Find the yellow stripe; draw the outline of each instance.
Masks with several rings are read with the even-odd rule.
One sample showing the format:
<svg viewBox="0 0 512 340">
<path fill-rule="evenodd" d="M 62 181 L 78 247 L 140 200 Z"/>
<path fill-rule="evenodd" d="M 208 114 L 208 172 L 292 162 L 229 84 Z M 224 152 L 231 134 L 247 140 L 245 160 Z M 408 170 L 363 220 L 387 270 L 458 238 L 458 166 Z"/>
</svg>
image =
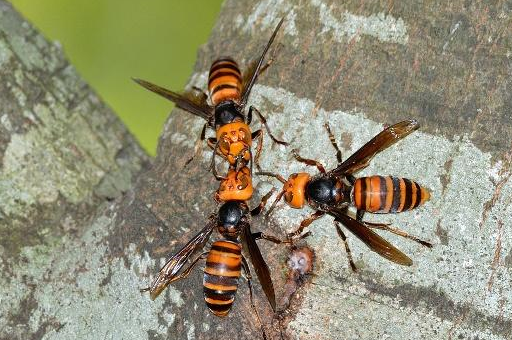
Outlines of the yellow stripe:
<svg viewBox="0 0 512 340">
<path fill-rule="evenodd" d="M 406 186 L 404 181 L 403 178 L 399 178 L 400 194 L 400 205 L 398 209 L 397 208 L 397 212 L 402 212 L 405 204 L 406 194 Z"/>
<path fill-rule="evenodd" d="M 369 191 L 371 196 L 370 200 L 371 204 L 369 212 L 370 211 L 379 211 L 381 203 L 380 188 L 380 183 L 381 179 L 380 176 L 374 176 L 370 177 L 370 182 L 371 186 Z"/>
<path fill-rule="evenodd" d="M 211 304 L 218 305 L 228 305 L 233 303 L 234 299 L 235 298 L 233 298 L 229 300 L 218 300 L 207 297 L 204 297 L 205 301 Z"/>
<path fill-rule="evenodd" d="M 412 194 L 411 205 L 409 210 L 413 208 L 411 207 L 414 207 L 416 202 L 417 189 L 416 184 L 415 182 L 411 181 L 412 190 Z"/>
<path fill-rule="evenodd" d="M 222 85 L 226 84 L 231 85 L 237 87 L 238 91 L 240 90 L 241 85 L 235 77 L 231 76 L 222 76 L 213 80 L 212 81 L 210 85 L 210 90 L 211 92 L 215 91 L 215 88 Z"/>
<path fill-rule="evenodd" d="M 240 245 L 232 242 L 224 241 L 217 241 L 213 243 L 212 246 L 220 246 L 225 248 L 229 248 L 233 250 L 240 250 Z"/>
<path fill-rule="evenodd" d="M 225 268 L 219 269 L 207 266 L 204 270 L 204 272 L 209 274 L 217 276 L 236 277 L 240 277 L 241 270 L 235 271 L 229 270 L 223 269 Z"/>
<path fill-rule="evenodd" d="M 213 249 L 211 249 L 209 253 L 209 257 L 211 255 L 220 256 L 228 258 L 233 258 L 240 259 L 241 257 L 241 255 L 239 254 L 229 253 Z"/>
<path fill-rule="evenodd" d="M 215 71 L 209 75 L 209 82 L 216 77 L 218 73 L 224 72 L 225 73 L 229 73 L 233 74 L 233 77 L 235 77 L 235 79 L 237 74 L 240 79 L 241 77 L 241 73 L 234 70 L 230 68 L 222 68 Z"/>
<path fill-rule="evenodd" d="M 365 179 L 366 189 L 366 193 L 365 191 L 366 197 L 364 210 L 368 211 L 369 209 L 370 211 L 371 203 L 371 191 L 370 193 L 371 185 L 371 179 L 370 177 L 366 177 Z"/>
<path fill-rule="evenodd" d="M 389 212 L 392 206 L 394 192 L 393 191 L 393 182 L 390 176 L 386 176 L 385 178 L 386 184 L 386 200 L 385 209 L 384 207 L 385 212 Z"/>
<path fill-rule="evenodd" d="M 354 205 L 357 207 L 355 208 L 361 209 L 361 180 L 359 179 L 357 179 L 354 185 L 353 194 L 354 195 L 353 199 L 354 201 Z"/>
<path fill-rule="evenodd" d="M 235 291 L 237 290 L 237 286 L 235 285 L 231 286 L 227 285 L 226 286 L 222 285 L 213 284 L 206 281 L 203 286 L 210 289 L 224 292 L 229 291 Z"/>
</svg>

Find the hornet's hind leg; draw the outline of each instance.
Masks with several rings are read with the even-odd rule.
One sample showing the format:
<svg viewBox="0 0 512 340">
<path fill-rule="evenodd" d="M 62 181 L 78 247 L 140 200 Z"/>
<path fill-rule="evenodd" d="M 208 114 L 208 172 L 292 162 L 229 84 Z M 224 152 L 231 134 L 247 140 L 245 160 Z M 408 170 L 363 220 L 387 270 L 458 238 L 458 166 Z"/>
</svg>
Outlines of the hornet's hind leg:
<svg viewBox="0 0 512 340">
<path fill-rule="evenodd" d="M 377 229 L 385 230 L 402 237 L 410 239 L 420 244 L 429 248 L 431 248 L 434 246 L 429 242 L 421 239 L 402 230 L 398 228 L 391 226 L 390 224 L 380 223 L 364 222 L 362 221 L 365 211 L 361 210 L 357 210 L 356 219 L 364 224 L 370 228 Z"/>
<path fill-rule="evenodd" d="M 426 247 L 431 248 L 434 246 L 429 242 L 421 239 L 402 230 L 398 228 L 392 226 L 388 224 L 380 223 L 363 222 L 365 225 L 371 228 L 385 230 L 402 237 L 410 239 Z"/>
</svg>

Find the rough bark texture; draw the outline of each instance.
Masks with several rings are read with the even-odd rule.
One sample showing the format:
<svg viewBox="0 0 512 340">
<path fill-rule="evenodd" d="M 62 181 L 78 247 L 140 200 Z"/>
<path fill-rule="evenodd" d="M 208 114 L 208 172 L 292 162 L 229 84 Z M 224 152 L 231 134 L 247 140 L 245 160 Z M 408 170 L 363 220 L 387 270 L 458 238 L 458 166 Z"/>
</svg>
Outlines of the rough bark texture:
<svg viewBox="0 0 512 340">
<path fill-rule="evenodd" d="M 287 263 L 291 248 L 260 243 L 273 274 L 280 312 L 273 316 L 257 283 L 255 300 L 270 338 L 311 339 L 458 339 L 509 339 L 512 335 L 512 258 L 510 150 L 512 91 L 512 4 L 505 2 L 484 3 L 462 2 L 417 4 L 388 2 L 372 3 L 326 1 L 232 1 L 226 2 L 208 43 L 202 48 L 190 84 L 204 88 L 208 66 L 217 56 L 229 54 L 244 64 L 257 55 L 281 16 L 287 14 L 287 20 L 278 39 L 276 61 L 255 87 L 250 101 L 265 114 L 274 133 L 292 144 L 289 148 L 273 145 L 266 137 L 261 166 L 285 175 L 305 169 L 291 158 L 290 149 L 299 148 L 304 156 L 317 159 L 331 169 L 336 161 L 322 124 L 328 120 L 346 157 L 386 125 L 408 118 L 418 118 L 423 128 L 375 158 L 363 174 L 389 174 L 411 178 L 431 189 L 433 197 L 422 209 L 395 215 L 366 216 L 370 220 L 389 222 L 434 243 L 432 251 L 393 235 L 384 235 L 415 260 L 411 268 L 398 267 L 375 254 L 353 237 L 348 238 L 360 272 L 352 274 L 330 218 L 325 217 L 311 225 L 312 236 L 302 242 L 316 252 L 314 274 L 294 282 Z M 211 196 L 218 185 L 205 170 L 209 152 L 182 169 L 204 122 L 178 109 L 167 121 L 153 166 L 133 181 L 133 175 L 145 167 L 146 159 L 118 121 L 81 82 L 55 46 L 49 44 L 0 1 L 1 140 L 0 194 L 2 249 L 0 339 L 36 339 L 101 338 L 134 339 L 257 339 L 261 336 L 242 280 L 233 311 L 224 320 L 210 315 L 203 302 L 200 267 L 186 280 L 174 284 L 154 302 L 139 293 L 166 258 L 198 231 L 216 208 Z M 311 210 L 296 211 L 280 205 L 271 219 L 254 219 L 253 228 L 281 236 L 294 229 Z M 275 182 L 255 177 L 257 192 L 253 205 Z"/>
</svg>

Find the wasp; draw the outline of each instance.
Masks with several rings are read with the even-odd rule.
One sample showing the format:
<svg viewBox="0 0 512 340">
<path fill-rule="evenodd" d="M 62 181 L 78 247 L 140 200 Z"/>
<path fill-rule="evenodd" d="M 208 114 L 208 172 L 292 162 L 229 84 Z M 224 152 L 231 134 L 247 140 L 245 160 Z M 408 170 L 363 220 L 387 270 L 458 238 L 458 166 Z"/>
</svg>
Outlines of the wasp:
<svg viewBox="0 0 512 340">
<path fill-rule="evenodd" d="M 278 24 L 259 58 L 250 64 L 243 77 L 238 64 L 231 57 L 223 57 L 216 60 L 212 63 L 209 73 L 208 84 L 209 96 L 200 89 L 195 87 L 180 94 L 143 80 L 134 78 L 134 81 L 149 90 L 173 102 L 179 107 L 206 120 L 193 155 L 197 154 L 204 140 L 207 126 L 216 131 L 216 137 L 208 138 L 207 144 L 213 149 L 210 167 L 215 177 L 219 180 L 225 179 L 218 175 L 215 165 L 215 155 L 218 153 L 227 159 L 229 163 L 239 169 L 252 161 L 251 146 L 254 139 L 258 138 L 258 148 L 256 153 L 255 162 L 259 169 L 258 160 L 261 152 L 263 136 L 261 129 L 252 133 L 249 126 L 252 120 L 252 113 L 256 113 L 274 142 L 283 145 L 288 143 L 276 139 L 271 133 L 265 118 L 255 107 L 250 106 L 246 117 L 245 108 L 252 88 L 258 77 L 270 64 L 273 60 L 269 60 L 264 66 L 264 59 L 278 32 L 283 22 L 283 17 Z M 187 165 L 194 156 L 186 162 Z"/>
<path fill-rule="evenodd" d="M 251 198 L 253 190 L 250 171 L 246 166 L 238 171 L 233 168 L 229 170 L 225 180 L 221 181 L 219 188 L 215 195 L 216 200 L 222 203 L 217 212 L 210 215 L 205 227 L 175 254 L 168 259 L 148 288 L 141 289 L 142 292 L 149 291 L 151 299 L 155 299 L 170 283 L 186 278 L 199 261 L 206 259 L 203 278 L 203 287 L 204 299 L 208 308 L 214 315 L 222 317 L 228 314 L 234 301 L 238 287 L 238 281 L 243 271 L 247 280 L 250 296 L 250 303 L 258 318 L 265 339 L 265 332 L 253 300 L 252 283 L 252 277 L 246 257 L 242 253 L 242 249 L 248 254 L 264 292 L 273 310 L 277 309 L 274 289 L 269 269 L 255 240 L 263 239 L 278 243 L 288 243 L 288 241 L 279 239 L 261 232 L 253 233 L 251 229 L 251 217 L 260 214 L 273 190 L 263 197 L 259 205 L 250 211 L 246 200 Z M 203 250 L 214 229 L 218 231 L 221 237 L 210 246 L 209 250 L 199 254 L 185 270 L 184 266 L 194 254 Z"/>
<path fill-rule="evenodd" d="M 362 220 L 365 212 L 376 213 L 396 213 L 416 208 L 430 199 L 430 194 L 428 190 L 417 183 L 408 179 L 389 176 L 373 176 L 357 178 L 353 174 L 368 166 L 375 155 L 389 147 L 419 128 L 417 120 L 406 120 L 386 128 L 344 161 L 341 158 L 341 152 L 337 145 L 334 137 L 328 124 L 325 125 L 330 140 L 337 153 L 338 167 L 327 172 L 321 163 L 315 160 L 303 158 L 293 149 L 293 154 L 296 160 L 318 169 L 319 174 L 312 176 L 306 172 L 292 174 L 286 181 L 282 176 L 269 172 L 260 172 L 256 174 L 274 177 L 283 183 L 283 188 L 279 193 L 267 214 L 271 212 L 283 196 L 287 204 L 294 208 L 302 208 L 306 203 L 316 211 L 301 222 L 300 226 L 288 236 L 292 238 L 296 237 L 315 220 L 326 214 L 333 216 L 336 229 L 338 234 L 344 242 L 347 255 L 352 270 L 356 270 L 345 235 L 339 225 L 345 226 L 371 249 L 390 261 L 403 265 L 409 266 L 413 264 L 410 258 L 371 229 L 382 229 L 415 241 L 427 247 L 432 247 L 431 243 L 422 240 L 390 225 L 366 222 Z M 349 206 L 354 206 L 357 210 L 355 218 L 348 215 Z"/>
</svg>

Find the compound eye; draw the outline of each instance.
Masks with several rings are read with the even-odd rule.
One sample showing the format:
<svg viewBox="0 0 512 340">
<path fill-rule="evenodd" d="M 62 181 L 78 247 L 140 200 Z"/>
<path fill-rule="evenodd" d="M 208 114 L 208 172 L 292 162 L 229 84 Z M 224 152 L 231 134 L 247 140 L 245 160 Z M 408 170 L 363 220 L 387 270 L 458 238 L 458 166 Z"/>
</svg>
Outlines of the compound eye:
<svg viewBox="0 0 512 340">
<path fill-rule="evenodd" d="M 286 202 L 289 203 L 293 200 L 293 192 L 289 191 L 287 191 L 286 193 L 285 191 L 284 197 Z"/>
<path fill-rule="evenodd" d="M 236 179 L 238 183 L 237 188 L 239 190 L 245 189 L 250 183 L 250 173 L 248 169 L 246 168 L 242 168 L 242 170 L 238 171 L 236 175 Z"/>
<path fill-rule="evenodd" d="M 223 137 L 219 140 L 219 144 L 218 144 L 220 149 L 225 152 L 229 151 L 230 143 L 228 139 Z"/>
<path fill-rule="evenodd" d="M 243 128 L 242 127 L 239 131 L 240 136 L 242 141 L 247 144 L 249 144 L 251 141 L 251 136 L 250 132 Z"/>
<path fill-rule="evenodd" d="M 240 184 L 238 185 L 238 189 L 240 190 L 244 189 L 248 186 L 249 182 L 249 180 L 245 175 L 243 176 L 242 176 L 240 180 Z"/>
</svg>

